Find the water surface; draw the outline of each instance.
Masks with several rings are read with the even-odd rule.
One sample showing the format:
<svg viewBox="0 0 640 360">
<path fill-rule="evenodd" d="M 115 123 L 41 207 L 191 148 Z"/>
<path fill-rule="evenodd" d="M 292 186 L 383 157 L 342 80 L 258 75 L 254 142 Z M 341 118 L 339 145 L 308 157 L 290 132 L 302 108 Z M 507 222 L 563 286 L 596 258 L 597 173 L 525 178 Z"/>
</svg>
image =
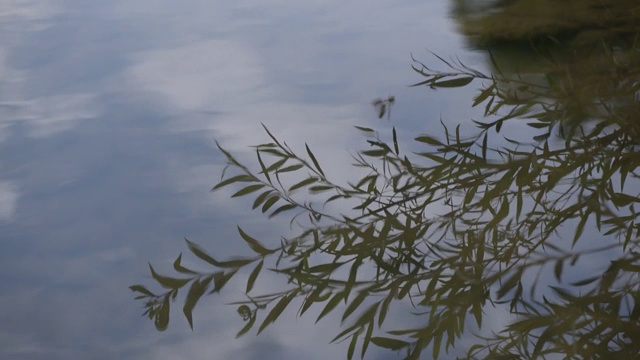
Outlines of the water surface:
<svg viewBox="0 0 640 360">
<path fill-rule="evenodd" d="M 152 1 L 0 0 L 0 242 L 0 357 L 4 359 L 321 359 L 344 357 L 344 345 L 327 346 L 337 323 L 296 320 L 294 314 L 284 317 L 269 331 L 259 337 L 233 338 L 242 324 L 233 307 L 218 306 L 224 299 L 208 299 L 199 306 L 193 333 L 176 311 L 168 332 L 156 333 L 152 323 L 140 317 L 141 305 L 133 301 L 127 286 L 148 276 L 147 261 L 168 265 L 184 247 L 184 236 L 225 254 L 244 252 L 235 232 L 235 223 L 277 236 L 285 224 L 263 221 L 251 214 L 249 202 L 228 200 L 228 192 L 209 193 L 218 178 L 225 163 L 215 148 L 214 139 L 243 158 L 251 157 L 250 146 L 266 140 L 261 122 L 295 148 L 309 142 L 332 175 L 349 178 L 349 152 L 364 143 L 352 125 L 381 125 L 370 103 L 375 97 L 397 96 L 392 120 L 404 138 L 434 129 L 441 115 L 456 119 L 468 117 L 468 110 L 446 95 L 406 87 L 419 80 L 411 69 L 410 54 L 431 62 L 427 49 L 443 55 L 458 55 L 476 65 L 483 62 L 463 50 L 463 41 L 448 17 L 448 2 L 321 1 L 295 3 L 282 1 Z M 242 285 L 228 291 L 232 299 L 242 295 Z"/>
</svg>

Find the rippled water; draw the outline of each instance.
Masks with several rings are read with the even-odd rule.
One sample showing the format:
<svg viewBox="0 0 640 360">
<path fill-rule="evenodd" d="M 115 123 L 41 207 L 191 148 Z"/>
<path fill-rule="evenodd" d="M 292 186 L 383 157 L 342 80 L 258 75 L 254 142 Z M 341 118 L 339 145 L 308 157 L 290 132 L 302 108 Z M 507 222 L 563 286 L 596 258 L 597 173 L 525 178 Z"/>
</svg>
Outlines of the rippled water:
<svg viewBox="0 0 640 360">
<path fill-rule="evenodd" d="M 209 299 L 198 308 L 195 332 L 176 313 L 170 330 L 161 334 L 143 317 L 127 286 L 147 276 L 146 261 L 167 265 L 184 247 L 184 236 L 225 254 L 243 252 L 235 234 L 235 223 L 277 235 L 284 224 L 253 219 L 248 202 L 228 200 L 228 193 L 209 193 L 212 184 L 216 182 L 225 163 L 214 147 L 214 139 L 241 156 L 250 156 L 249 146 L 266 140 L 260 122 L 294 147 L 309 142 L 334 176 L 348 178 L 349 164 L 348 151 L 360 147 L 361 140 L 353 125 L 380 124 L 370 103 L 373 98 L 395 94 L 397 101 L 392 120 L 405 137 L 433 128 L 442 114 L 454 118 L 467 112 L 444 95 L 406 87 L 418 80 L 410 67 L 410 55 L 429 60 L 427 49 L 441 54 L 475 58 L 462 50 L 462 41 L 449 20 L 447 1 L 415 1 L 396 3 L 377 1 L 316 1 L 310 2 L 118 0 L 106 1 L 50 0 L 46 1 L 0 0 L 0 339 L 0 359 L 323 359 L 344 357 L 343 345 L 326 346 L 335 329 L 333 322 L 317 325 L 288 316 L 260 337 L 233 338 L 242 324 L 233 307 L 218 306 L 223 300 Z M 242 287 L 228 291 L 233 298 L 242 294 Z"/>
</svg>

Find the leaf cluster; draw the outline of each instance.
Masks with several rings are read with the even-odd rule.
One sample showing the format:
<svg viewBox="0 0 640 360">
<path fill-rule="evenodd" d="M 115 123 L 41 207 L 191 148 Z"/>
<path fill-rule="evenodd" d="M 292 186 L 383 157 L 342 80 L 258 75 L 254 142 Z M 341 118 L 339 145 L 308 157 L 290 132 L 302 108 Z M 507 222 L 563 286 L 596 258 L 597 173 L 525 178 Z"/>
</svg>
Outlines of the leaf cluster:
<svg viewBox="0 0 640 360">
<path fill-rule="evenodd" d="M 498 359 L 537 358 L 558 354 L 573 358 L 635 358 L 640 350 L 640 271 L 638 192 L 631 185 L 639 176 L 638 134 L 628 109 L 637 106 L 637 101 L 619 101 L 627 93 L 640 92 L 640 77 L 637 71 L 613 78 L 590 112 L 589 121 L 575 122 L 557 95 L 569 84 L 535 84 L 499 73 L 487 75 L 456 62 L 440 59 L 449 70 L 435 71 L 416 61 L 415 70 L 424 79 L 414 85 L 443 88 L 466 86 L 476 80 L 483 82 L 472 106 L 484 106 L 485 121 L 475 121 L 479 131 L 471 137 L 462 135 L 459 127 L 443 126 L 444 138 L 423 134 L 414 138 L 421 150 L 411 154 L 401 151 L 395 127 L 386 141 L 372 128 L 356 127 L 368 137 L 368 148 L 355 153 L 353 166 L 366 171 L 359 180 L 340 185 L 327 177 L 316 156 L 306 145 L 302 157 L 264 128 L 271 141 L 254 147 L 259 169 L 251 170 L 221 147 L 230 171 L 213 189 L 233 187 L 233 197 L 254 196 L 253 208 L 270 217 L 288 212 L 297 234 L 276 243 L 256 239 L 238 227 L 238 233 L 254 256 L 219 261 L 192 242 L 186 242 L 190 252 L 216 270 L 205 274 L 183 267 L 179 255 L 173 267 L 183 277 L 171 278 L 159 274 L 150 266 L 153 279 L 167 291 L 157 295 L 141 285 L 132 286 L 159 330 L 165 329 L 169 320 L 169 308 L 179 291 L 187 291 L 182 312 L 193 327 L 192 309 L 203 295 L 218 292 L 239 271 L 247 271 L 246 299 L 234 303 L 245 324 L 238 337 L 257 327 L 258 334 L 274 323 L 297 298 L 299 317 L 316 307 L 318 321 L 332 313 L 340 314 L 341 329 L 332 341 L 349 341 L 347 359 L 359 352 L 363 358 L 371 345 L 395 351 L 407 359 L 418 359 L 427 352 L 434 359 L 454 348 L 473 323 L 477 343 L 467 349 L 466 357 Z M 527 143 L 503 137 L 508 147 L 490 146 L 506 124 L 522 125 L 523 120 L 529 128 L 543 132 Z M 606 269 L 586 277 L 566 279 L 569 269 L 578 270 L 580 262 L 608 255 L 619 249 Z M 264 270 L 286 278 L 288 286 L 277 293 L 254 294 L 254 285 Z M 505 307 L 514 317 L 507 327 L 486 336 L 486 313 L 493 307 Z M 387 313 L 408 306 L 412 307 L 418 325 L 412 328 L 388 329 Z M 336 201 L 356 203 L 348 214 L 329 214 L 324 205 Z M 300 193 L 322 199 L 321 204 L 297 200 Z M 293 185 L 282 179 L 297 174 Z M 544 279 L 543 272 L 551 271 L 554 279 Z M 569 228 L 570 239 L 560 235 Z M 602 239 L 594 246 L 595 236 Z"/>
</svg>

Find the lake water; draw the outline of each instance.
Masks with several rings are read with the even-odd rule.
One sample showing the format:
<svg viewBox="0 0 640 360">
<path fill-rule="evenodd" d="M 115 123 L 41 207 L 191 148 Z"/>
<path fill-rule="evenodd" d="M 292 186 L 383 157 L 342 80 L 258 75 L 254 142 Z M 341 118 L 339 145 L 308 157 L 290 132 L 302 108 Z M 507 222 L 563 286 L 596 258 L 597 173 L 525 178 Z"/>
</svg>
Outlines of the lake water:
<svg viewBox="0 0 640 360">
<path fill-rule="evenodd" d="M 168 331 L 160 333 L 141 315 L 142 304 L 133 301 L 128 285 L 149 280 L 147 260 L 165 269 L 184 247 L 185 236 L 222 255 L 246 251 L 236 233 L 235 223 L 276 236 L 286 224 L 264 221 L 250 212 L 250 202 L 229 200 L 229 192 L 209 192 L 225 165 L 213 141 L 249 160 L 252 146 L 267 139 L 260 123 L 298 150 L 307 141 L 334 177 L 349 179 L 349 153 L 366 145 L 353 125 L 390 127 L 386 119 L 378 119 L 370 102 L 376 97 L 396 96 L 391 120 L 403 139 L 435 129 L 441 117 L 467 119 L 469 110 L 447 94 L 406 86 L 421 80 L 411 69 L 411 55 L 426 62 L 435 60 L 427 50 L 446 56 L 459 56 L 469 64 L 483 66 L 483 60 L 466 50 L 449 17 L 448 1 L 314 1 L 310 2 L 118 0 L 107 1 L 65 0 L 0 0 L 0 355 L 1 359 L 316 359 L 343 358 L 346 344 L 328 346 L 337 323 L 296 320 L 292 312 L 259 337 L 247 336 L 235 341 L 235 332 L 243 325 L 233 307 L 220 306 L 224 299 L 205 298 L 199 306 L 193 333 L 177 310 Z M 230 299 L 242 295 L 242 285 L 228 291 Z M 373 350 L 367 355 L 380 359 L 391 355 Z"/>
</svg>

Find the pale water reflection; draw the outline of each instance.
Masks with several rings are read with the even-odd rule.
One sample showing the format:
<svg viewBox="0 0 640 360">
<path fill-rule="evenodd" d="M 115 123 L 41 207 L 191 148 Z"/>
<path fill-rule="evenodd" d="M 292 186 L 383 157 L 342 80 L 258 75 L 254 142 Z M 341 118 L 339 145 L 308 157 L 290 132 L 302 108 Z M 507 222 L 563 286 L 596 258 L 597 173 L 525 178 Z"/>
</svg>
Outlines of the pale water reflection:
<svg viewBox="0 0 640 360">
<path fill-rule="evenodd" d="M 229 202 L 226 193 L 208 193 L 224 165 L 214 147 L 214 138 L 233 151 L 249 151 L 247 146 L 262 141 L 261 121 L 295 147 L 308 141 L 321 157 L 336 164 L 327 170 L 345 177 L 350 165 L 345 151 L 356 148 L 360 137 L 351 127 L 378 120 L 370 105 L 372 98 L 394 94 L 398 100 L 393 120 L 404 122 L 406 136 L 431 128 L 441 114 L 459 119 L 468 113 L 442 96 L 406 88 L 416 80 L 410 66 L 410 53 L 427 55 L 425 49 L 479 61 L 462 50 L 463 42 L 448 19 L 447 1 L 416 1 L 399 4 L 377 1 L 258 2 L 146 1 L 0 0 L 0 232 L 0 359 L 264 359 L 315 359 L 342 358 L 344 345 L 327 347 L 334 325 L 289 319 L 259 338 L 233 339 L 239 325 L 234 308 L 214 306 L 222 301 L 211 299 L 198 310 L 198 324 L 193 334 L 178 317 L 169 332 L 158 333 L 143 319 L 126 286 L 146 272 L 145 261 L 166 262 L 182 249 L 185 236 L 204 244 L 221 245 L 230 253 L 235 253 L 235 222 L 278 235 L 280 224 L 251 219 L 246 202 Z"/>
</svg>

